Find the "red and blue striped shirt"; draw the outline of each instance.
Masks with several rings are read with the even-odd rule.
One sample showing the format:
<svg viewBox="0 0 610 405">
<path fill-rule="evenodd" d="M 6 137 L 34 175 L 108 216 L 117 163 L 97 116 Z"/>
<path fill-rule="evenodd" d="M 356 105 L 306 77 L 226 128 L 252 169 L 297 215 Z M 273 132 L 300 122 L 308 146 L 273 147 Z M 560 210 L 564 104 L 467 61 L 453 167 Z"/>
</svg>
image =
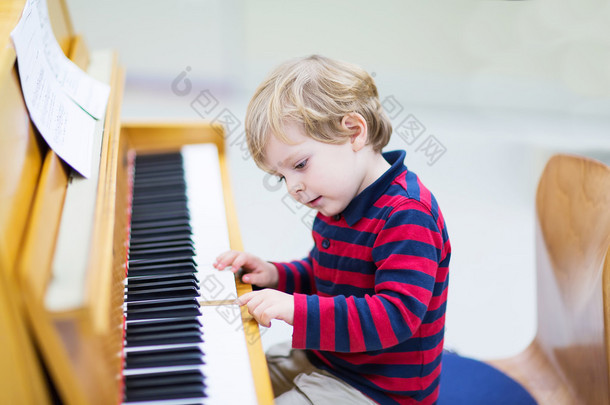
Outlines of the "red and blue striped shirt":
<svg viewBox="0 0 610 405">
<path fill-rule="evenodd" d="M 437 400 L 442 356 L 450 254 L 451 248 L 444 220 L 434 196 L 404 164 L 405 151 L 394 151 L 382 154 L 392 166 L 381 177 L 355 197 L 340 215 L 329 217 L 318 213 L 313 225 L 314 246 L 306 259 L 283 263 L 275 263 L 279 273 L 278 289 L 294 295 L 295 310 L 294 315 L 293 348 L 307 349 L 307 355 L 314 365 L 330 372 L 353 386 L 378 403 L 410 404 L 414 403 L 433 404 Z"/>
</svg>

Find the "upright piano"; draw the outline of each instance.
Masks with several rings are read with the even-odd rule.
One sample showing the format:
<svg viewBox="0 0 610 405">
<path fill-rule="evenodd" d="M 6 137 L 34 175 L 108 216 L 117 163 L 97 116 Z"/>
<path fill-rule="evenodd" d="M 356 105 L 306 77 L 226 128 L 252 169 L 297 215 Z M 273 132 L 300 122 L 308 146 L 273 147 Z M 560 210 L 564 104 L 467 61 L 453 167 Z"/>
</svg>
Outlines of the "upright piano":
<svg viewBox="0 0 610 405">
<path fill-rule="evenodd" d="M 93 152 L 93 174 L 87 180 L 75 174 L 46 144 L 29 118 L 22 93 L 10 33 L 19 20 L 26 0 L 6 0 L 0 3 L 0 106 L 0 326 L 0 402 L 8 404 L 115 404 L 119 403 L 212 404 L 273 404 L 267 367 L 256 322 L 232 300 L 251 289 L 228 273 L 211 269 L 211 260 L 223 249 L 242 247 L 229 182 L 223 127 L 207 123 L 121 123 L 120 115 L 124 75 L 113 52 L 89 52 L 82 38 L 75 35 L 65 0 L 47 0 L 52 29 L 64 54 L 92 76 L 112 86 L 105 116 L 97 122 Z"/>
</svg>

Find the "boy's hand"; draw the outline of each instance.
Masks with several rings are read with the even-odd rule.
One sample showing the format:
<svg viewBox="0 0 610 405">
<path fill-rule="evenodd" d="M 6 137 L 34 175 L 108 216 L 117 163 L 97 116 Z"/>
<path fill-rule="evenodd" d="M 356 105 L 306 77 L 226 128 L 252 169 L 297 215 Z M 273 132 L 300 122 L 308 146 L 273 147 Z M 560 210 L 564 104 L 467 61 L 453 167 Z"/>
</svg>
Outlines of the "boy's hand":
<svg viewBox="0 0 610 405">
<path fill-rule="evenodd" d="M 219 255 L 213 265 L 216 269 L 223 270 L 226 266 L 231 266 L 231 272 L 236 273 L 241 267 L 245 273 L 242 277 L 242 282 L 249 284 L 255 284 L 261 287 L 277 288 L 278 282 L 278 272 L 274 265 L 261 259 L 258 257 L 245 252 L 230 250 Z"/>
<path fill-rule="evenodd" d="M 294 301 L 293 296 L 276 290 L 268 289 L 247 293 L 238 298 L 239 305 L 247 305 L 248 311 L 255 319 L 258 323 L 266 327 L 271 326 L 271 319 L 277 319 L 281 320 L 293 326 L 294 312 Z"/>
</svg>

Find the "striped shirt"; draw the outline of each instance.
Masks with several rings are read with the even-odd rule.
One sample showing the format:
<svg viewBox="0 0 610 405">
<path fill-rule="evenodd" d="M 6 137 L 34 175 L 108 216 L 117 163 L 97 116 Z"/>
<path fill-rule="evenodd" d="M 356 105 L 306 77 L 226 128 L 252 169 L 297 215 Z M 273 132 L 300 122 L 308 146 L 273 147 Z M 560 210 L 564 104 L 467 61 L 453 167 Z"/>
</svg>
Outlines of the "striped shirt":
<svg viewBox="0 0 610 405">
<path fill-rule="evenodd" d="M 275 264 L 279 274 L 278 289 L 294 295 L 294 315 L 293 348 L 307 349 L 307 355 L 313 364 L 330 372 L 356 388 L 376 402 L 384 404 L 434 404 L 437 398 L 442 355 L 450 253 L 450 244 L 443 217 L 434 196 L 404 164 L 405 151 L 395 151 L 382 154 L 392 167 L 354 198 L 340 215 L 330 217 L 317 213 L 312 232 L 315 245 L 307 257 L 302 260 Z"/>
</svg>

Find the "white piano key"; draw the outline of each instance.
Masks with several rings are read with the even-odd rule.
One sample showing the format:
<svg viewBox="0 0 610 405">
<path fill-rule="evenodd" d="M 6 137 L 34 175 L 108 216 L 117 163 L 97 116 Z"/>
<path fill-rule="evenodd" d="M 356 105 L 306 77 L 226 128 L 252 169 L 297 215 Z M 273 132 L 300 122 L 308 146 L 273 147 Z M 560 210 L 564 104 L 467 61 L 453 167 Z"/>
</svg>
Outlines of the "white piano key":
<svg viewBox="0 0 610 405">
<path fill-rule="evenodd" d="M 187 187 L 188 205 L 191 216 L 191 225 L 193 229 L 193 237 L 199 265 L 211 265 L 217 255 L 230 248 L 228 231 L 217 147 L 213 144 L 186 145 L 182 149 Z"/>
<path fill-rule="evenodd" d="M 204 332 L 204 342 L 202 346 L 205 356 L 206 363 L 202 368 L 206 378 L 207 391 L 208 397 L 203 403 L 210 405 L 215 404 L 229 404 L 252 405 L 256 404 L 256 396 L 243 327 L 240 310 L 237 305 L 223 305 L 219 306 L 202 306 L 202 321 Z"/>
</svg>

